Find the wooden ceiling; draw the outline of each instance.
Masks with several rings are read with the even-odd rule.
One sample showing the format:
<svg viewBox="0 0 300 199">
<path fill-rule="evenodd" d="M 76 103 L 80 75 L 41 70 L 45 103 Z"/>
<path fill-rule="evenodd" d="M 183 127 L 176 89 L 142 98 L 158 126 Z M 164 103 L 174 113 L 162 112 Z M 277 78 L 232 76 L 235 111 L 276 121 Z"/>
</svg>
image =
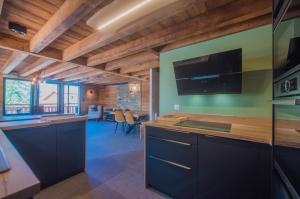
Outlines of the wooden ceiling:
<svg viewBox="0 0 300 199">
<path fill-rule="evenodd" d="M 159 53 L 207 40 L 242 31 L 271 23 L 272 0 L 179 0 L 174 3 L 140 19 L 126 25 L 113 34 L 104 34 L 95 30 L 85 23 L 96 12 L 110 4 L 114 0 L 4 0 L 0 0 L 3 4 L 0 19 L 0 67 L 3 74 L 8 75 L 12 73 L 17 74 L 22 77 L 30 78 L 34 76 L 61 81 L 79 82 L 85 84 L 96 84 L 103 85 L 126 82 L 133 80 L 146 80 L 149 76 L 149 68 L 159 68 Z M 27 27 L 27 34 L 23 36 L 10 31 L 8 27 L 8 22 L 14 22 Z"/>
</svg>

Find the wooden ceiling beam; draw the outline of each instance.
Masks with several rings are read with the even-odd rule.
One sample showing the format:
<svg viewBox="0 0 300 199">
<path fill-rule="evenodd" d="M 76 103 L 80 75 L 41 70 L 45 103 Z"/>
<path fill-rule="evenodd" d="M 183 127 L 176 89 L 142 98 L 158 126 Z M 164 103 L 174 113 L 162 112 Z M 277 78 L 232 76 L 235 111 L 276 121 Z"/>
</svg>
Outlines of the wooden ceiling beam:
<svg viewBox="0 0 300 199">
<path fill-rule="evenodd" d="M 87 14 L 98 5 L 103 1 L 101 0 L 66 0 L 62 5 L 55 13 L 43 26 L 33 37 L 30 41 L 30 52 L 38 53 L 72 26 L 83 18 Z"/>
<path fill-rule="evenodd" d="M 268 14 L 263 16 L 248 20 L 248 21 L 228 26 L 206 33 L 190 37 L 170 44 L 166 46 L 161 49 L 161 52 L 165 52 L 179 48 L 180 48 L 194 44 L 205 41 L 232 34 L 251 29 L 257 27 L 265 25 L 270 24 L 272 20 L 272 18 L 271 14 Z"/>
<path fill-rule="evenodd" d="M 268 0 L 262 0 L 258 1 L 252 0 L 238 0 L 240 1 L 235 1 L 220 8 L 214 9 L 208 14 L 204 14 L 182 23 L 148 35 L 144 37 L 135 40 L 89 57 L 87 61 L 87 65 L 91 66 L 112 61 L 124 57 L 149 49 L 181 40 L 191 36 L 200 34 L 211 31 L 212 29 L 225 27 L 226 26 L 231 25 L 254 18 L 271 13 L 272 7 L 272 2 Z"/>
<path fill-rule="evenodd" d="M 151 52 L 147 51 L 136 54 L 132 55 L 131 55 L 127 57 L 112 61 L 113 62 L 108 62 L 105 67 L 105 70 L 108 71 L 112 71 L 120 68 L 125 67 L 132 65 L 137 65 L 142 64 L 146 62 L 157 61 L 158 59 L 158 57 L 154 54 Z"/>
<path fill-rule="evenodd" d="M 130 82 L 130 79 L 120 79 L 106 78 L 102 78 L 102 79 L 95 81 L 95 80 L 87 82 L 89 84 L 109 84 L 111 83 Z"/>
<path fill-rule="evenodd" d="M 7 60 L 4 65 L 1 69 L 2 73 L 7 75 L 8 74 L 12 72 L 17 66 L 29 56 L 29 54 L 21 52 L 15 51 L 14 50 Z"/>
<path fill-rule="evenodd" d="M 96 69 L 88 67 L 84 67 L 80 66 L 81 67 L 77 67 L 63 72 L 55 75 L 49 78 L 53 80 L 58 80 L 66 78 L 77 75 L 89 72 L 96 70 Z"/>
<path fill-rule="evenodd" d="M 164 7 L 130 24 L 127 24 L 116 32 L 108 34 L 104 34 L 101 32 L 96 32 L 83 39 L 78 42 L 67 48 L 63 52 L 63 59 L 68 61 L 102 47 L 120 39 L 130 35 L 136 32 L 144 29 L 158 22 L 168 18 L 182 12 L 186 9 L 200 3 L 204 5 L 203 0 L 182 0 L 173 3 L 167 7 Z"/>
<path fill-rule="evenodd" d="M 19 73 L 20 76 L 25 77 L 37 72 L 41 70 L 54 63 L 55 61 L 56 60 L 41 58 L 40 58 L 33 63 L 21 70 Z"/>
<path fill-rule="evenodd" d="M 128 67 L 123 67 L 120 69 L 120 73 L 123 74 L 127 74 L 140 71 L 145 70 L 152 68 L 158 68 L 159 66 L 159 62 L 157 59 L 156 61 L 152 61 L 143 63 L 142 64 L 127 66 Z"/>
<path fill-rule="evenodd" d="M 138 76 L 149 75 L 150 74 L 150 70 L 148 69 L 140 71 L 137 72 L 133 72 L 129 74 L 132 76 Z"/>
<path fill-rule="evenodd" d="M 68 63 L 69 62 L 58 62 L 56 63 L 55 63 L 46 68 L 45 70 L 41 71 L 40 77 L 42 78 L 46 78 L 52 76 L 56 74 L 61 73 L 70 69 L 72 69 L 78 67 L 77 65 Z"/>
<path fill-rule="evenodd" d="M 61 81 L 73 81 L 82 79 L 87 78 L 88 78 L 100 75 L 104 73 L 105 72 L 100 70 L 96 70 L 94 71 L 89 72 L 82 74 L 73 76 L 68 78 L 65 78 Z"/>
</svg>

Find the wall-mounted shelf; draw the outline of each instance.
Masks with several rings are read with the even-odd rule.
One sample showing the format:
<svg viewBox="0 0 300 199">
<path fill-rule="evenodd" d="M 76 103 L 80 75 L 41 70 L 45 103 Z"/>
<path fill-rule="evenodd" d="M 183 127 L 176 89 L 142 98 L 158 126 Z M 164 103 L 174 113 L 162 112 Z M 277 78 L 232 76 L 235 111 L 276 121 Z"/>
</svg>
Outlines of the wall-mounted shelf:
<svg viewBox="0 0 300 199">
<path fill-rule="evenodd" d="M 276 100 L 272 100 L 272 104 L 277 105 L 300 105 L 300 99 L 274 99 Z"/>
</svg>

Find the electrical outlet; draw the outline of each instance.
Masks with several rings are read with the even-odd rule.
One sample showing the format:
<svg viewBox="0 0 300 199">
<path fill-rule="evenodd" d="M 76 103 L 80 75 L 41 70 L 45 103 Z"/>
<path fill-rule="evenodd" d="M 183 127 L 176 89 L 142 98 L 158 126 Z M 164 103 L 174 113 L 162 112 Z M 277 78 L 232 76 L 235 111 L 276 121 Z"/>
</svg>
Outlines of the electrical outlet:
<svg viewBox="0 0 300 199">
<path fill-rule="evenodd" d="M 180 107 L 179 104 L 174 104 L 174 110 L 179 111 Z"/>
</svg>

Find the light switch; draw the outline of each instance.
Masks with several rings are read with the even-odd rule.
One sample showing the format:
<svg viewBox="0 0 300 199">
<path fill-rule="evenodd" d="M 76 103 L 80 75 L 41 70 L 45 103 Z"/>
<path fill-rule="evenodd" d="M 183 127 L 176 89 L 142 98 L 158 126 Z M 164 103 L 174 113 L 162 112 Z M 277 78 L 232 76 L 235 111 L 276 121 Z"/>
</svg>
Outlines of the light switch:
<svg viewBox="0 0 300 199">
<path fill-rule="evenodd" d="M 174 110 L 179 111 L 180 107 L 179 104 L 174 104 Z"/>
</svg>

